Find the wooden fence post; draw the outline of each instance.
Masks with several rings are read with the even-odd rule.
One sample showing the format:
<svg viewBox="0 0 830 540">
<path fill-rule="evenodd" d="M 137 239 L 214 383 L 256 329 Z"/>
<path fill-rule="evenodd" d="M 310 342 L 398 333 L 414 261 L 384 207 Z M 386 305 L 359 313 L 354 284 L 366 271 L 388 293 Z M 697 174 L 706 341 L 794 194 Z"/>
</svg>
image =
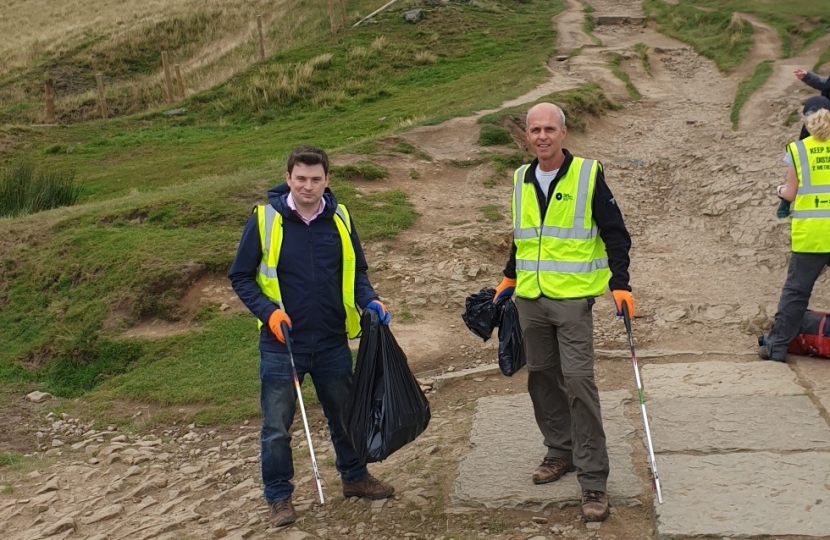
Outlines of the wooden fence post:
<svg viewBox="0 0 830 540">
<path fill-rule="evenodd" d="M 166 89 L 166 95 L 168 103 L 172 103 L 174 101 L 174 97 L 172 84 L 172 80 L 168 58 L 168 51 L 161 51 L 162 64 L 164 73 Z"/>
<path fill-rule="evenodd" d="M 262 16 L 257 14 L 256 21 L 257 19 L 258 39 L 258 49 L 259 59 L 261 60 L 265 58 L 264 41 L 263 33 Z"/>
<path fill-rule="evenodd" d="M 328 11 L 330 22 L 331 34 L 335 34 L 337 30 L 336 16 L 335 12 L 334 3 L 333 5 L 334 0 L 328 0 Z"/>
<path fill-rule="evenodd" d="M 346 10 L 345 7 L 345 0 L 339 0 L 340 4 L 340 9 L 342 25 L 343 29 L 347 28 Z"/>
<path fill-rule="evenodd" d="M 55 123 L 54 96 L 54 92 L 52 79 L 45 80 L 45 101 L 46 113 L 45 122 L 49 124 Z"/>
<path fill-rule="evenodd" d="M 96 73 L 96 77 L 98 93 L 100 110 L 102 118 L 105 119 L 108 117 L 108 113 L 105 98 L 103 82 L 102 72 Z"/>
<path fill-rule="evenodd" d="M 179 97 L 184 99 L 185 95 L 185 90 L 182 76 L 179 63 L 174 65 L 177 84 L 177 88 Z"/>
</svg>

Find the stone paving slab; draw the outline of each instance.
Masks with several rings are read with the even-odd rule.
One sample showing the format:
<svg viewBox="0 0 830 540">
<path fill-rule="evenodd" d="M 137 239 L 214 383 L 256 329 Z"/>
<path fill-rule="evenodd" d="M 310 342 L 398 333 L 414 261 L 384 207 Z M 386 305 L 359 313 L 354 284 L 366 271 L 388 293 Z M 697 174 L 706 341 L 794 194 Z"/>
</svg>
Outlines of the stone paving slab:
<svg viewBox="0 0 830 540">
<path fill-rule="evenodd" d="M 641 367 L 641 374 L 647 402 L 661 398 L 696 397 L 720 397 L 762 395 L 771 396 L 801 395 L 806 393 L 805 389 L 796 382 L 796 375 L 786 364 L 775 362 L 746 362 L 709 361 L 692 363 L 649 364 Z"/>
<path fill-rule="evenodd" d="M 689 537 L 708 535 L 712 537 L 736 537 L 782 535 L 823 536 L 830 533 L 830 452 L 816 452 L 782 455 L 766 452 L 702 456 L 682 455 L 658 455 L 658 464 L 664 501 L 662 505 L 656 504 L 658 540 L 669 540 L 678 536 Z"/>
<path fill-rule="evenodd" d="M 830 359 L 820 359 L 804 357 L 796 357 L 796 369 L 800 377 L 806 382 L 825 411 L 830 412 Z"/>
<path fill-rule="evenodd" d="M 798 451 L 818 449 L 830 450 L 830 429 L 808 395 L 796 396 L 746 396 L 722 398 L 684 398 L 651 400 L 646 404 L 655 452 L 701 452 L 705 453 L 749 450 L 786 451 Z M 660 467 L 658 456 L 658 472 Z"/>
<path fill-rule="evenodd" d="M 470 507 L 541 509 L 550 506 L 562 507 L 579 504 L 581 494 L 575 473 L 570 473 L 557 482 L 543 485 L 533 485 L 531 478 L 532 472 L 547 452 L 533 415 L 532 404 L 527 393 L 514 395 L 485 397 L 478 400 L 473 420 L 471 439 L 473 448 L 460 462 L 458 476 L 452 488 L 452 505 Z M 631 440 L 633 440 L 634 428 L 624 415 L 624 404 L 632 401 L 632 394 L 626 391 L 601 392 L 602 415 L 607 438 L 611 472 L 608 489 L 611 503 L 618 506 L 640 504 L 638 498 L 641 494 L 641 481 L 633 472 Z"/>
</svg>

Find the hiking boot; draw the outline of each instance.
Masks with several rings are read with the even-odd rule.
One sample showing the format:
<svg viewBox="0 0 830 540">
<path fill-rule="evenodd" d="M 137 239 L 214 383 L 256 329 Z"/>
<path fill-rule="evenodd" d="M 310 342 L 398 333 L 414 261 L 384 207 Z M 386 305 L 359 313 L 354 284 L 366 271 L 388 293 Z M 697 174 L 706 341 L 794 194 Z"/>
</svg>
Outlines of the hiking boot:
<svg viewBox="0 0 830 540">
<path fill-rule="evenodd" d="M 284 499 L 269 503 L 270 512 L 269 513 L 269 524 L 274 528 L 286 526 L 296 521 L 296 515 L 294 507 L 292 503 L 291 496 Z"/>
<path fill-rule="evenodd" d="M 395 491 L 394 487 L 377 479 L 368 473 L 364 478 L 358 481 L 349 483 L 343 482 L 343 494 L 345 498 L 356 497 L 360 497 L 375 500 L 385 499 L 391 496 Z"/>
<path fill-rule="evenodd" d="M 784 363 L 787 361 L 784 357 L 784 359 L 772 358 L 766 346 L 761 346 L 758 350 L 758 356 L 763 360 L 767 360 Z"/>
<path fill-rule="evenodd" d="M 543 484 L 553 482 L 559 479 L 568 472 L 574 471 L 575 467 L 572 462 L 566 462 L 565 460 L 558 458 L 545 457 L 540 465 L 534 470 L 532 477 L 534 484 Z"/>
<path fill-rule="evenodd" d="M 610 511 L 606 492 L 591 490 L 583 490 L 582 495 L 581 513 L 585 522 L 600 522 L 605 520 L 608 516 Z"/>
</svg>

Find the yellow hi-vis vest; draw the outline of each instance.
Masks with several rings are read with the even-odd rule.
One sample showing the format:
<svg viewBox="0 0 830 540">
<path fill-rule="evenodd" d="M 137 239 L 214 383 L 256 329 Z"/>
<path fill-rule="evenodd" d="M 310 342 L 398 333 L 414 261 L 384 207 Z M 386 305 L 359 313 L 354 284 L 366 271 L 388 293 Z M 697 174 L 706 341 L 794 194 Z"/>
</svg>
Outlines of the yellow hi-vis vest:
<svg viewBox="0 0 830 540">
<path fill-rule="evenodd" d="M 257 282 L 264 294 L 276 303 L 282 308 L 282 298 L 277 270 L 283 238 L 283 230 L 282 215 L 269 204 L 256 206 L 254 210 L 257 216 L 263 256 L 257 276 Z M 344 205 L 337 206 L 335 221 L 341 240 L 343 254 L 342 293 L 346 315 L 345 329 L 350 340 L 360 336 L 360 316 L 355 305 L 356 255 L 351 238 L 351 220 Z M 259 321 L 260 329 L 265 321 Z"/>
<path fill-rule="evenodd" d="M 599 164 L 597 161 L 574 157 L 566 174 L 559 179 L 551 196 L 543 224 L 536 194 L 535 183 L 524 181 L 528 165 L 522 166 L 514 173 L 512 206 L 514 229 L 513 234 L 516 247 L 516 267 L 517 283 L 515 292 L 518 297 L 532 299 L 542 296 L 555 299 L 595 297 L 603 294 L 610 278 L 606 249 L 592 215 L 592 203 Z"/>
<path fill-rule="evenodd" d="M 792 159 L 798 180 L 798 189 L 793 206 L 791 229 L 791 248 L 794 253 L 830 253 L 830 140 L 821 143 L 811 136 L 803 140 L 791 143 L 787 147 Z"/>
</svg>

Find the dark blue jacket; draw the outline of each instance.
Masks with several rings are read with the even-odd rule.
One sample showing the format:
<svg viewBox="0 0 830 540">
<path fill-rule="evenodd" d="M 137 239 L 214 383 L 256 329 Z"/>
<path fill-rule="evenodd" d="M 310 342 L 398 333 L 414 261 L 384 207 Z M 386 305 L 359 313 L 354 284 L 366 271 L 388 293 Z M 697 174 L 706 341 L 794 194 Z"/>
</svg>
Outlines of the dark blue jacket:
<svg viewBox="0 0 830 540">
<path fill-rule="evenodd" d="M 283 184 L 268 191 L 269 202 L 283 217 L 283 239 L 277 268 L 283 304 L 292 322 L 291 338 L 294 351 L 300 353 L 315 353 L 347 343 L 342 292 L 342 245 L 335 221 L 336 199 L 328 188 L 324 194 L 325 210 L 307 226 L 287 204 L 288 186 Z M 263 293 L 256 280 L 262 256 L 261 242 L 256 214 L 252 214 L 245 226 L 235 259 L 228 274 L 234 290 L 246 307 L 264 324 L 260 334 L 260 350 L 272 352 L 286 352 L 286 347 L 277 341 L 267 325 L 268 319 L 277 308 L 276 304 Z M 351 235 L 356 257 L 355 299 L 358 306 L 362 308 L 378 297 L 369 281 L 367 273 L 368 267 L 353 221 Z"/>
</svg>

